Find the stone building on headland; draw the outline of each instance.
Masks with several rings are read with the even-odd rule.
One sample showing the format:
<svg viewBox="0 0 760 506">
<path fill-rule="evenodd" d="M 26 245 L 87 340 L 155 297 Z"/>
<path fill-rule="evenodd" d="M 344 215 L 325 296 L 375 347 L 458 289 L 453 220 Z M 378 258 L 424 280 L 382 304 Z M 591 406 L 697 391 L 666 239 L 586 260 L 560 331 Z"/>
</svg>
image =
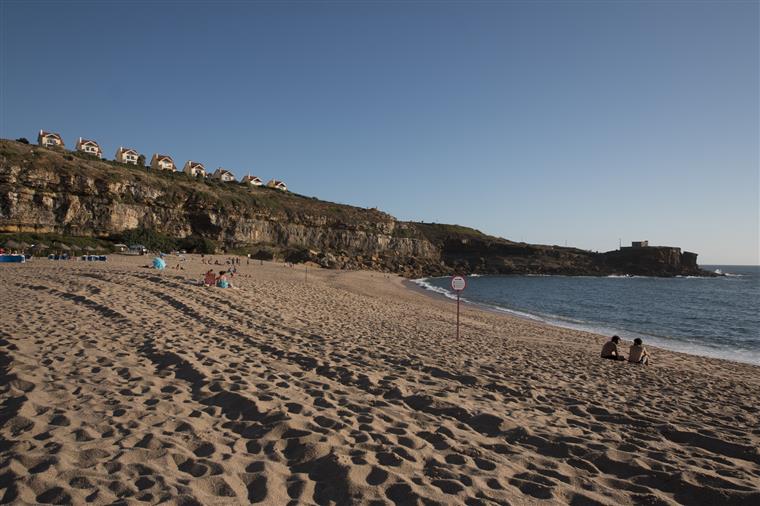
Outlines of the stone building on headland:
<svg viewBox="0 0 760 506">
<path fill-rule="evenodd" d="M 704 274 L 697 265 L 697 253 L 682 251 L 680 247 L 662 246 L 650 246 L 647 241 L 634 241 L 631 246 L 624 246 L 618 250 L 605 253 L 605 263 L 609 266 L 613 266 L 621 272 L 639 275 L 653 275 L 662 276 L 700 273 Z"/>
</svg>

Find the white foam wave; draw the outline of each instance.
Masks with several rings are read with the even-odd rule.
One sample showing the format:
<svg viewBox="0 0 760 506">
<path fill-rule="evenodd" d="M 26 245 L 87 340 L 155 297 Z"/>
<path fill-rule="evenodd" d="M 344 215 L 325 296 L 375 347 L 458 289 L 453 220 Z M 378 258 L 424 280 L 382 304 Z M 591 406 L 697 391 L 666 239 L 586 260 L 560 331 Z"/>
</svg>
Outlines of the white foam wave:
<svg viewBox="0 0 760 506">
<path fill-rule="evenodd" d="M 426 290 L 440 294 L 452 300 L 456 300 L 457 298 L 456 294 L 444 288 L 436 286 L 428 282 L 428 278 L 421 278 L 419 279 L 412 280 L 413 283 Z M 460 297 L 460 301 L 469 302 L 465 299 Z"/>
<path fill-rule="evenodd" d="M 547 322 L 539 316 L 524 312 L 516 310 L 510 309 L 495 305 L 482 305 L 487 308 L 498 312 L 510 314 L 518 317 L 535 321 Z"/>
</svg>

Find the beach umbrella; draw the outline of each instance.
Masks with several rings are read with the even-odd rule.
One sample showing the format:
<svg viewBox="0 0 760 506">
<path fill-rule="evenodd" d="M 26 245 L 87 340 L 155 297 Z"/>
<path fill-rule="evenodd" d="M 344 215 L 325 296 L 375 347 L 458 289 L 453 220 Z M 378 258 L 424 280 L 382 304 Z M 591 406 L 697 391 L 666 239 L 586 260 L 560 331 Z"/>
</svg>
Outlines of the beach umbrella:
<svg viewBox="0 0 760 506">
<path fill-rule="evenodd" d="M 70 247 L 63 243 L 59 243 L 56 245 L 54 245 L 55 248 L 64 251 L 70 251 L 71 249 Z"/>
<path fill-rule="evenodd" d="M 12 249 L 18 249 L 21 247 L 20 243 L 14 240 L 11 239 L 5 242 L 5 247 Z"/>
<path fill-rule="evenodd" d="M 31 245 L 23 241 L 19 243 L 19 248 L 24 249 L 29 248 Z"/>
<path fill-rule="evenodd" d="M 163 270 L 166 266 L 166 261 L 159 257 L 157 257 L 153 259 L 153 267 L 158 270 Z"/>
<path fill-rule="evenodd" d="M 46 244 L 42 243 L 36 243 L 36 244 L 32 246 L 32 249 L 40 250 L 49 248 Z"/>
<path fill-rule="evenodd" d="M 88 245 L 83 248 L 86 251 L 91 252 L 96 251 L 95 248 L 92 247 Z"/>
</svg>

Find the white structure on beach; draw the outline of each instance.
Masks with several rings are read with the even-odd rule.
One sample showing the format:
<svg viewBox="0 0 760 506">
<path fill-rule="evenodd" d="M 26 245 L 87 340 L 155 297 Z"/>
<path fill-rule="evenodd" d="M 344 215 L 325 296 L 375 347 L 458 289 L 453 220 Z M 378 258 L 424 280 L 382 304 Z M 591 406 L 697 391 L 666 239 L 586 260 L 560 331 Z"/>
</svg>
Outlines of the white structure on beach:
<svg viewBox="0 0 760 506">
<path fill-rule="evenodd" d="M 122 163 L 138 165 L 139 154 L 136 150 L 129 148 L 119 147 L 115 155 L 115 161 Z"/>
<path fill-rule="evenodd" d="M 76 150 L 80 152 L 96 156 L 99 158 L 102 158 L 102 153 L 101 149 L 99 145 L 96 141 L 79 137 L 76 146 Z"/>
<path fill-rule="evenodd" d="M 38 136 L 38 145 L 46 147 L 65 147 L 64 143 L 60 134 L 46 131 L 40 130 Z"/>
<path fill-rule="evenodd" d="M 267 188 L 268 187 L 276 189 L 283 191 L 287 191 L 287 187 L 285 183 L 285 182 L 278 180 L 271 179 L 267 184 Z"/>
<path fill-rule="evenodd" d="M 171 157 L 167 155 L 163 155 L 155 153 L 152 157 L 150 167 L 154 170 L 160 170 L 175 171 L 176 167 Z"/>
<path fill-rule="evenodd" d="M 223 182 L 231 182 L 236 180 L 235 176 L 229 171 L 220 167 L 211 175 L 212 179 L 219 180 Z"/>
<path fill-rule="evenodd" d="M 206 177 L 205 166 L 201 163 L 188 160 L 185 164 L 183 168 L 183 172 L 190 175 L 194 177 Z"/>
<path fill-rule="evenodd" d="M 247 184 L 251 186 L 263 186 L 263 183 L 261 179 L 256 176 L 251 176 L 253 175 L 248 174 L 241 179 L 241 182 Z"/>
</svg>

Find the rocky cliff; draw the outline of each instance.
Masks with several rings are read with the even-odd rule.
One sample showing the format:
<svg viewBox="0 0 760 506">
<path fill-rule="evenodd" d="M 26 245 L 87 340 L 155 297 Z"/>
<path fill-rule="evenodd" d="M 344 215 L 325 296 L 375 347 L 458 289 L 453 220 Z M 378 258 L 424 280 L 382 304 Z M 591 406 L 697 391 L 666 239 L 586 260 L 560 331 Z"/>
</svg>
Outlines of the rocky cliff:
<svg viewBox="0 0 760 506">
<path fill-rule="evenodd" d="M 697 268 L 695 253 L 683 253 L 677 248 L 646 248 L 641 251 L 626 250 L 604 253 L 594 253 L 578 249 L 519 243 L 489 236 L 465 227 L 402 222 L 383 212 L 332 203 L 267 188 L 195 179 L 181 173 L 155 173 L 139 167 L 92 159 L 73 153 L 0 140 L 0 232 L 54 233 L 80 236 L 113 237 L 132 229 L 149 229 L 176 238 L 196 237 L 213 240 L 222 247 L 253 250 L 264 245 L 276 253 L 299 251 L 300 257 L 334 268 L 368 268 L 401 273 L 407 276 L 442 275 L 458 271 L 475 273 L 618 274 L 671 275 L 705 274 Z"/>
</svg>

